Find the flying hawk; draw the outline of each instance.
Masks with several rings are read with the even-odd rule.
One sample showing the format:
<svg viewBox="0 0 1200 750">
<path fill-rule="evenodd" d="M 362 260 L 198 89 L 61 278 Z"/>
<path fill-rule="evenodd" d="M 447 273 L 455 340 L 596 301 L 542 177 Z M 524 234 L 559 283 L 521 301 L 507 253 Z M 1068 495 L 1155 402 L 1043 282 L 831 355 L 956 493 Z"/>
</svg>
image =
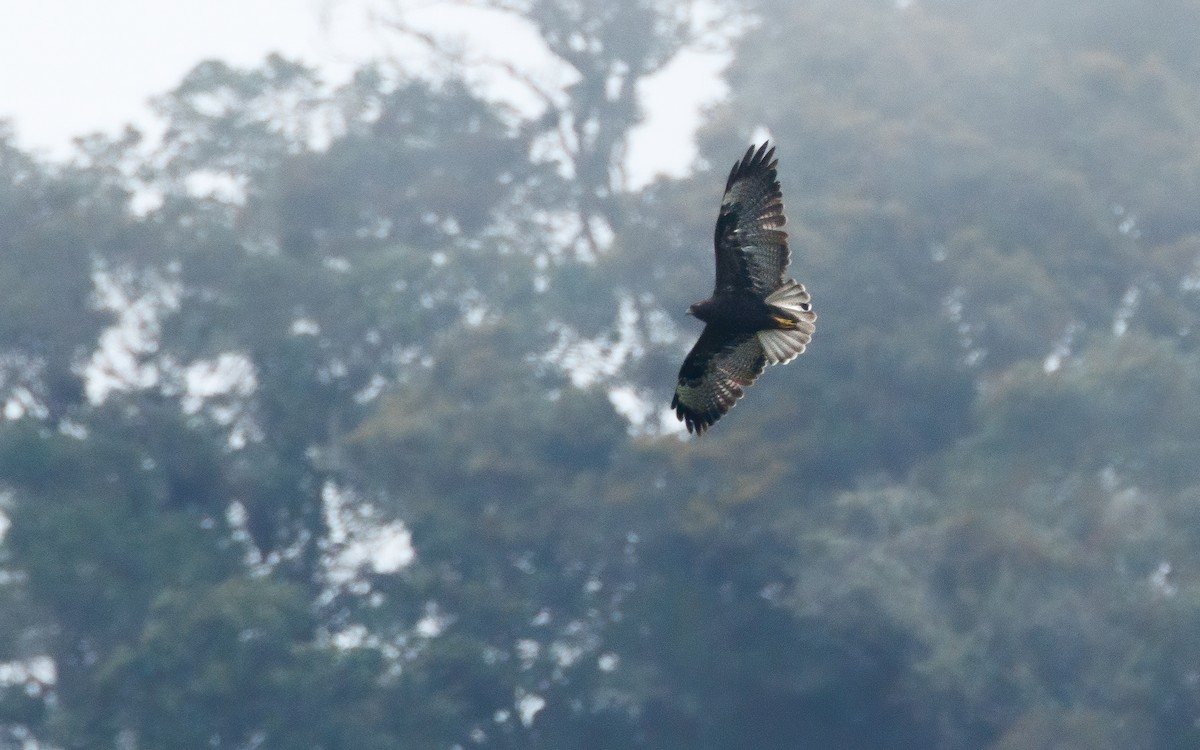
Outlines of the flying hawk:
<svg viewBox="0 0 1200 750">
<path fill-rule="evenodd" d="M 767 142 L 757 149 L 752 145 L 730 172 L 715 229 L 716 281 L 712 297 L 691 306 L 687 312 L 707 324 L 682 366 L 671 406 L 690 432 L 702 433 L 730 409 L 769 364 L 787 363 L 804 351 L 814 331 L 816 315 L 811 309 L 810 296 L 802 284 L 784 277 L 790 259 L 779 183 L 774 149 Z"/>
</svg>

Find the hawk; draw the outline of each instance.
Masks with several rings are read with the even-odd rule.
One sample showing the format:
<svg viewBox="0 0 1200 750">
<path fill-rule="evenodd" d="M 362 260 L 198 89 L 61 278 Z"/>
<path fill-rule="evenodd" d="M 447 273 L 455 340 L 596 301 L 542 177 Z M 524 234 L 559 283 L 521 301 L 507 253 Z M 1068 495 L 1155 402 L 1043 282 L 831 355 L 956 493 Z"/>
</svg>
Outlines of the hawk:
<svg viewBox="0 0 1200 750">
<path fill-rule="evenodd" d="M 682 365 L 671 406 L 690 432 L 703 433 L 731 408 L 768 365 L 788 363 L 805 350 L 815 330 L 816 316 L 811 307 L 810 295 L 802 284 L 784 277 L 790 258 L 786 232 L 781 229 L 785 222 L 774 148 L 765 142 L 757 149 L 752 145 L 730 171 L 715 228 L 716 281 L 712 297 L 692 305 L 687 312 L 707 324 Z"/>
</svg>

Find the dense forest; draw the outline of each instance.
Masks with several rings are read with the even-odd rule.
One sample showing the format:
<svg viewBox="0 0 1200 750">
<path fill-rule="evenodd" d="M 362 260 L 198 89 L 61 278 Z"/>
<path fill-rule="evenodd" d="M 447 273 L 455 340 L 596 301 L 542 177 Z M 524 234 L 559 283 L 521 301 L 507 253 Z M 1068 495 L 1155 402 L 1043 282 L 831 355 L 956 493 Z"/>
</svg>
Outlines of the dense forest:
<svg viewBox="0 0 1200 750">
<path fill-rule="evenodd" d="M 718 0 L 715 20 L 664 0 L 486 0 L 492 9 L 525 17 L 574 77 L 534 118 L 493 101 L 449 51 L 436 75 L 382 59 L 335 87 L 299 63 L 274 56 L 247 70 L 207 61 L 156 101 L 164 136 L 82 137 L 73 158 L 58 163 L 24 151 L 0 129 L 0 748 L 160 749 L 749 748 L 1120 750 L 1200 747 L 1200 46 L 1200 1 Z M 737 408 L 701 439 L 683 436 L 667 409 L 677 370 L 700 327 L 682 312 L 712 289 L 712 226 L 728 167 L 765 128 L 778 145 L 795 277 L 807 284 L 820 317 L 810 351 L 786 368 L 771 368 Z M 630 189 L 621 170 L 629 135 L 642 119 L 636 85 L 685 50 L 721 38 L 732 44 L 727 97 L 704 114 L 695 173 Z"/>
</svg>

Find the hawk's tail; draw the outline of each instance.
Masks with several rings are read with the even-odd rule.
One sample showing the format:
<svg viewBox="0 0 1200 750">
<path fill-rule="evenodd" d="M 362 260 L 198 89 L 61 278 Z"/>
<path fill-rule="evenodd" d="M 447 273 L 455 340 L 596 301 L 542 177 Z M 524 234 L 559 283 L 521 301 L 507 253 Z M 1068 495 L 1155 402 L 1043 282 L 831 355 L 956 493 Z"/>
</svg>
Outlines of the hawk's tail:
<svg viewBox="0 0 1200 750">
<path fill-rule="evenodd" d="M 811 308 L 811 298 L 803 285 L 793 280 L 787 280 L 776 290 L 766 298 L 766 302 L 781 312 L 791 324 L 786 327 L 767 329 L 758 332 L 758 337 L 768 361 L 771 364 L 787 363 L 804 351 L 815 330 L 816 315 Z"/>
<path fill-rule="evenodd" d="M 811 308 L 811 297 L 803 285 L 793 280 L 789 279 L 767 297 L 766 302 L 791 314 L 801 320 L 809 322 L 815 321 L 816 317 Z"/>
</svg>

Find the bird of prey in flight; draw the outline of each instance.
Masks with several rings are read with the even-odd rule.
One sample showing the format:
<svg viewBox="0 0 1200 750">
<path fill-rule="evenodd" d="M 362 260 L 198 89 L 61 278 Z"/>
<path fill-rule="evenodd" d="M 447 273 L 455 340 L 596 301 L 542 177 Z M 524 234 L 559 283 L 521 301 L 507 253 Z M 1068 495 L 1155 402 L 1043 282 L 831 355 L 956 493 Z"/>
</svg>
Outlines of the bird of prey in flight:
<svg viewBox="0 0 1200 750">
<path fill-rule="evenodd" d="M 756 149 L 753 144 L 730 171 L 715 228 L 716 281 L 711 297 L 690 307 L 687 312 L 707 324 L 682 365 L 671 406 L 690 432 L 703 433 L 730 409 L 769 364 L 786 364 L 804 351 L 814 331 L 816 318 L 805 286 L 784 276 L 790 259 L 777 166 L 773 148 L 766 142 Z"/>
</svg>

